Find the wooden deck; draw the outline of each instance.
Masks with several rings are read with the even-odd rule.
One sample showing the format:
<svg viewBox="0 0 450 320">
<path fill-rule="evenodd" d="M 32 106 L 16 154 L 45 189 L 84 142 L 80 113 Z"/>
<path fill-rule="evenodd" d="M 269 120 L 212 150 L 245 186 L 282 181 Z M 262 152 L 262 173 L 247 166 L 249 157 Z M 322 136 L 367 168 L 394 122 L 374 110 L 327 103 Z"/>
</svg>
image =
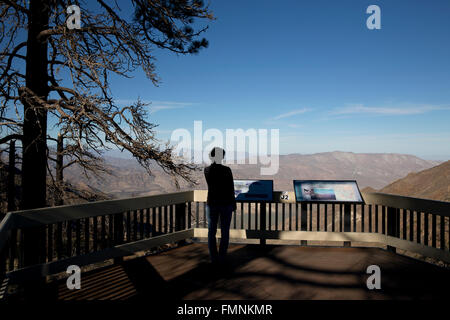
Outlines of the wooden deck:
<svg viewBox="0 0 450 320">
<path fill-rule="evenodd" d="M 66 287 L 65 280 L 53 281 L 40 290 L 39 298 L 47 300 L 100 300 L 173 299 L 414 299 L 450 299 L 450 271 L 439 267 L 376 248 L 337 248 L 282 246 L 268 245 L 264 250 L 257 245 L 230 245 L 229 260 L 224 270 L 216 270 L 209 264 L 207 244 L 191 244 L 156 255 L 128 260 L 119 265 L 110 266 L 88 272 L 82 273 L 80 290 L 69 291 Z M 382 290 L 368 290 L 366 286 L 366 267 L 373 264 L 380 266 Z"/>
</svg>

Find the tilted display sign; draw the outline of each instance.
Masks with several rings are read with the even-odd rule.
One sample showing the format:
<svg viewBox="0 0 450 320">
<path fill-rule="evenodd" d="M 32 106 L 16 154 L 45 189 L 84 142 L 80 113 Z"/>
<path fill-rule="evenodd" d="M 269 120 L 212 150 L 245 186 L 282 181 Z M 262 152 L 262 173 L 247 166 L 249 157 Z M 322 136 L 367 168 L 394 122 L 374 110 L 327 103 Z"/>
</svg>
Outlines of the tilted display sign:
<svg viewBox="0 0 450 320">
<path fill-rule="evenodd" d="M 234 180 L 235 197 L 237 201 L 272 201 L 273 189 L 273 180 Z"/>
<path fill-rule="evenodd" d="M 329 202 L 362 203 L 364 202 L 356 181 L 354 180 L 293 180 L 296 202 Z"/>
</svg>

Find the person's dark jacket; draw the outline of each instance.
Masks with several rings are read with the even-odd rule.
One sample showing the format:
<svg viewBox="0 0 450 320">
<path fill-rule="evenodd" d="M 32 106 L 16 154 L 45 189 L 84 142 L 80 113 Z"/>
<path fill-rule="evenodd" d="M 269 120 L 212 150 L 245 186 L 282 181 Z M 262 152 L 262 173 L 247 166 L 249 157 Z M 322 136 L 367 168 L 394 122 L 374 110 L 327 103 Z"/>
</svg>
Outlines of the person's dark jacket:
<svg viewBox="0 0 450 320">
<path fill-rule="evenodd" d="M 213 163 L 204 169 L 205 176 L 208 186 L 208 191 L 207 204 L 211 206 L 218 205 L 232 205 L 235 212 L 236 208 L 236 202 L 235 198 L 234 189 L 233 177 L 231 169 L 229 167 L 219 164 Z"/>
</svg>

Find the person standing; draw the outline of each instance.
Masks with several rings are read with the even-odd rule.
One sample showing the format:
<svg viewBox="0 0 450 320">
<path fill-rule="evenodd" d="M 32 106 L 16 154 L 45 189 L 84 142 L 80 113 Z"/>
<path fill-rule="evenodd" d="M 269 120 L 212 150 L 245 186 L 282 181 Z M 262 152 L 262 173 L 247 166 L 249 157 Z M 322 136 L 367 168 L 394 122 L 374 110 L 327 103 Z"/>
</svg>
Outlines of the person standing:
<svg viewBox="0 0 450 320">
<path fill-rule="evenodd" d="M 208 245 L 210 257 L 212 263 L 219 263 L 224 262 L 229 244 L 229 230 L 233 211 L 236 211 L 236 202 L 234 190 L 234 186 L 232 170 L 228 167 L 221 164 L 225 156 L 225 150 L 216 146 L 210 153 L 211 165 L 204 169 L 204 173 L 208 188 L 208 192 L 206 208 L 206 213 L 208 224 Z M 220 240 L 219 251 L 217 251 L 217 243 L 216 236 L 218 221 L 220 217 L 221 238 Z"/>
</svg>

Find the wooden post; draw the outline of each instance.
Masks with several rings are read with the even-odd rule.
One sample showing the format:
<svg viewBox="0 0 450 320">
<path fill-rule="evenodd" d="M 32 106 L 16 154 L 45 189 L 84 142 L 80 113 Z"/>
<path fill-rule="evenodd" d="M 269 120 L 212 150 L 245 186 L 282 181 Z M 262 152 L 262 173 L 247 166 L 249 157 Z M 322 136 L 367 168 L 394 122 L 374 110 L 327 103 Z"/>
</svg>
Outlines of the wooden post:
<svg viewBox="0 0 450 320">
<path fill-rule="evenodd" d="M 186 227 L 186 203 L 175 204 L 175 230 L 178 231 L 184 230 Z M 187 242 L 184 240 L 178 241 L 179 246 L 184 244 Z"/>
<path fill-rule="evenodd" d="M 302 231 L 306 231 L 307 229 L 307 204 L 305 203 L 301 203 L 300 218 L 300 230 Z M 301 243 L 299 243 L 303 246 L 307 246 L 307 240 L 301 240 Z"/>
<path fill-rule="evenodd" d="M 39 254 L 43 251 L 42 248 L 46 249 L 45 243 L 42 243 L 42 236 L 45 230 L 41 227 L 31 227 L 27 228 L 24 228 L 23 231 L 24 258 L 24 267 L 30 266 L 41 263 L 42 258 Z"/>
<path fill-rule="evenodd" d="M 351 230 L 351 205 L 349 204 L 344 204 L 344 209 L 343 226 L 344 232 L 350 232 Z M 351 246 L 351 242 L 349 241 L 344 241 L 344 247 L 349 247 Z"/>
<path fill-rule="evenodd" d="M 259 204 L 260 206 L 260 211 L 259 209 L 260 217 L 260 231 L 265 232 L 266 230 L 266 203 L 264 202 Z M 265 246 L 266 245 L 266 241 L 265 236 L 262 236 L 260 239 L 260 244 L 261 246 Z"/>
<path fill-rule="evenodd" d="M 123 214 L 121 213 L 117 213 L 119 214 L 115 214 L 114 219 L 114 243 L 115 245 L 119 245 L 124 243 L 124 237 L 123 218 Z"/>
<path fill-rule="evenodd" d="M 15 174 L 15 140 L 10 140 L 9 159 L 8 171 L 7 182 L 7 212 L 16 211 L 16 197 Z M 17 229 L 11 229 L 11 234 L 10 253 L 10 265 L 14 266 L 14 260 L 16 253 Z M 3 257 L 5 260 L 0 259 L 0 269 L 5 266 L 6 260 L 6 245 L 5 247 Z M 2 275 L 6 270 L 0 270 L 0 280 L 1 282 Z M 0 215 L 0 222 L 2 218 Z"/>
<path fill-rule="evenodd" d="M 123 213 L 119 213 L 114 215 L 113 219 L 114 229 L 114 236 L 113 234 L 114 241 L 114 245 L 119 245 L 123 243 L 124 243 L 124 238 L 123 217 Z M 118 257 L 113 259 L 115 264 L 119 264 L 123 261 L 123 257 Z"/>
<path fill-rule="evenodd" d="M 15 199 L 16 195 L 15 194 L 15 142 L 16 141 L 12 140 L 10 141 L 9 160 L 8 172 L 7 181 L 7 211 L 9 212 L 14 211 L 16 210 Z"/>
<path fill-rule="evenodd" d="M 389 236 L 398 237 L 399 226 L 398 211 L 396 208 L 388 207 L 387 210 L 387 235 Z M 396 252 L 396 248 L 391 246 L 387 246 L 388 250 L 395 253 Z"/>
<path fill-rule="evenodd" d="M 344 224 L 343 229 L 344 227 L 344 232 L 350 232 L 351 230 L 351 205 L 349 204 L 344 204 Z"/>
</svg>

